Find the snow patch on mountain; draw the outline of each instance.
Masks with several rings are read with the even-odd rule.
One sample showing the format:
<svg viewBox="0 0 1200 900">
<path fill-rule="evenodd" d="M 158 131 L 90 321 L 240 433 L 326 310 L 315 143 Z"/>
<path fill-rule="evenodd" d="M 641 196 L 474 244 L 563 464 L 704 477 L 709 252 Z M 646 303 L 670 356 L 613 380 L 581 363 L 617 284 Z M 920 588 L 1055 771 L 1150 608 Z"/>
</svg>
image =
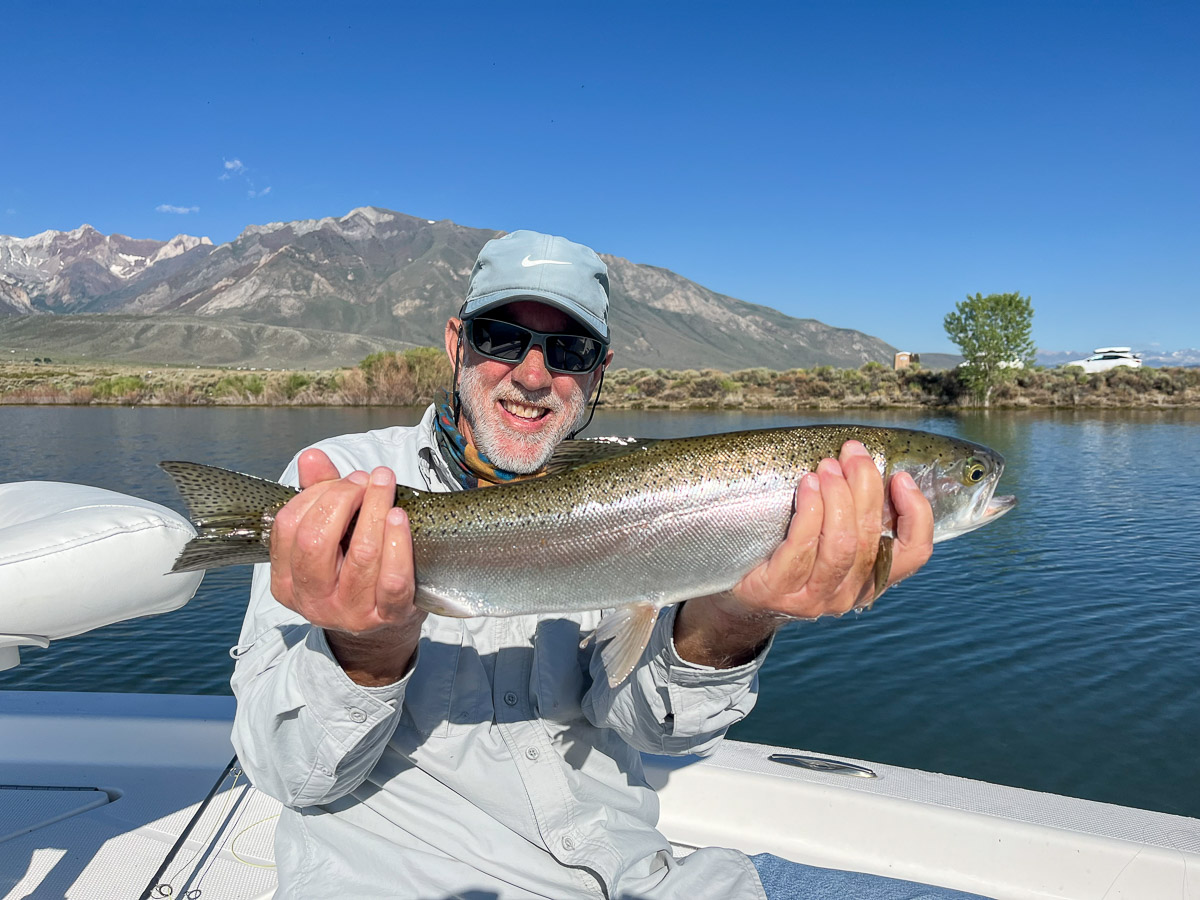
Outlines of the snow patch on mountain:
<svg viewBox="0 0 1200 900">
<path fill-rule="evenodd" d="M 158 262 L 183 254 L 196 247 L 213 244 L 209 238 L 180 234 L 166 242 L 130 238 L 122 234 L 103 235 L 87 223 L 68 232 L 48 230 L 27 238 L 0 235 L 0 275 L 6 275 L 27 285 L 57 285 L 56 279 L 70 267 L 88 261 L 94 262 L 117 278 L 126 281 L 139 275 Z"/>
</svg>

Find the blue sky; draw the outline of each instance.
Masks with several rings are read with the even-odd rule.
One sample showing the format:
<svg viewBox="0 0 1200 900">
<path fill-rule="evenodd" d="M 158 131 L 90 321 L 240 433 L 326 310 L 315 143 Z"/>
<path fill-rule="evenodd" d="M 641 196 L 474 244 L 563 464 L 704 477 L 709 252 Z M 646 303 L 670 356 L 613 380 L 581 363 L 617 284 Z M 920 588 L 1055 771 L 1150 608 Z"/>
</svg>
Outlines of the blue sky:
<svg viewBox="0 0 1200 900">
<path fill-rule="evenodd" d="M 89 223 L 102 231 L 164 239 L 182 231 L 231 241 L 247 224 L 344 214 L 355 206 L 373 205 L 476 227 L 549 230 L 639 262 L 667 267 L 718 291 L 928 352 L 952 350 L 941 320 L 966 293 L 1018 291 L 1033 297 L 1035 342 L 1048 351 L 1127 343 L 1142 351 L 1200 346 L 1200 3 L 831 2 L 824 3 L 386 4 L 5 4 L 5 123 L 0 132 L 0 232 L 22 236 Z"/>
</svg>

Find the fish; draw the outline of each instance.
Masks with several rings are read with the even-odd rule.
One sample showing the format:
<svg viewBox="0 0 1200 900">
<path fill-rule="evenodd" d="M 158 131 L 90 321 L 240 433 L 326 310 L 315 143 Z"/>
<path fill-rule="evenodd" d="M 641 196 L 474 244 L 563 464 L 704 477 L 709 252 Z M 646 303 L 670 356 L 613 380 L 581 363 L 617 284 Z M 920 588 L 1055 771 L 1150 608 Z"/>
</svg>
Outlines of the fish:
<svg viewBox="0 0 1200 900">
<path fill-rule="evenodd" d="M 612 438 L 564 441 L 556 450 L 543 476 L 475 490 L 444 493 L 396 487 L 396 504 L 406 511 L 412 533 L 416 606 L 438 615 L 459 617 L 564 614 L 610 609 L 592 636 L 600 645 L 610 683 L 617 687 L 638 663 L 662 608 L 728 590 L 770 555 L 786 536 L 798 481 L 826 458 L 836 458 L 845 440 L 860 440 L 884 478 L 908 471 L 933 508 L 935 544 L 965 534 L 999 518 L 1015 506 L 1016 498 L 994 494 L 1005 465 L 1003 457 L 992 449 L 959 438 L 908 429 L 851 425 L 813 425 L 664 439 Z M 171 475 L 188 506 L 198 535 L 184 547 L 172 572 L 268 561 L 273 516 L 299 491 L 272 481 L 191 462 L 163 461 L 160 466 Z M 862 605 L 873 603 L 886 587 L 891 565 L 893 511 L 885 500 L 884 525 L 874 571 L 875 591 Z"/>
</svg>

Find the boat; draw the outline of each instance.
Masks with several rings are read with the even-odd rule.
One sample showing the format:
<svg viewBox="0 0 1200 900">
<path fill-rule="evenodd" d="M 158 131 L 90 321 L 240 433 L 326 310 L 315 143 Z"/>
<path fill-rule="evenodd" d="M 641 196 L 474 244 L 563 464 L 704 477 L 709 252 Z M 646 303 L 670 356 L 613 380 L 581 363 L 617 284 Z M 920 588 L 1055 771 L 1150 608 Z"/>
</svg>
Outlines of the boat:
<svg viewBox="0 0 1200 900">
<path fill-rule="evenodd" d="M 1122 366 L 1139 369 L 1142 365 L 1141 355 L 1132 352 L 1132 347 L 1107 347 L 1095 349 L 1092 355 L 1085 359 L 1072 361 L 1064 364 L 1066 366 L 1076 366 L 1081 368 L 1088 374 L 1105 371 Z"/>
<path fill-rule="evenodd" d="M 815 865 L 857 870 L 970 891 L 1004 900 L 1200 900 L 1200 820 L 1016 788 L 863 760 L 818 756 L 803 750 L 726 740 L 707 758 L 645 756 L 646 774 L 661 797 L 660 828 L 681 855 L 701 846 L 719 845 L 778 855 Z M 233 697 L 0 691 L 0 887 L 8 898 L 162 898 L 268 900 L 275 890 L 273 832 L 280 805 L 248 784 L 230 745 Z M 42 482 L 0 485 L 0 647 L 0 663 L 17 665 L 21 646 L 44 645 L 111 621 L 177 610 L 196 592 L 200 573 L 162 576 L 193 532 L 190 523 L 166 507 L 98 488 Z"/>
</svg>

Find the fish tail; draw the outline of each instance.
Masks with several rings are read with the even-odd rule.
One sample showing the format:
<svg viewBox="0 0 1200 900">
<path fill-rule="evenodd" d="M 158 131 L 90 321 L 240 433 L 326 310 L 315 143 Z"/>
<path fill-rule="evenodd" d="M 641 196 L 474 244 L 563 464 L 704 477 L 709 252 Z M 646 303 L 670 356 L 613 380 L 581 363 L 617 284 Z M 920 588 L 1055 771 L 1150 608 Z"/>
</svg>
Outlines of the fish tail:
<svg viewBox="0 0 1200 900">
<path fill-rule="evenodd" d="M 180 572 L 269 561 L 269 536 L 275 513 L 299 492 L 286 485 L 220 468 L 182 461 L 165 461 L 159 464 L 173 479 L 188 508 L 198 535 L 186 544 L 171 571 Z"/>
<path fill-rule="evenodd" d="M 223 537 L 201 534 L 184 545 L 170 572 L 175 573 L 209 569 L 242 564 L 255 564 L 270 561 L 269 545 L 260 537 L 249 538 L 241 537 Z"/>
</svg>

